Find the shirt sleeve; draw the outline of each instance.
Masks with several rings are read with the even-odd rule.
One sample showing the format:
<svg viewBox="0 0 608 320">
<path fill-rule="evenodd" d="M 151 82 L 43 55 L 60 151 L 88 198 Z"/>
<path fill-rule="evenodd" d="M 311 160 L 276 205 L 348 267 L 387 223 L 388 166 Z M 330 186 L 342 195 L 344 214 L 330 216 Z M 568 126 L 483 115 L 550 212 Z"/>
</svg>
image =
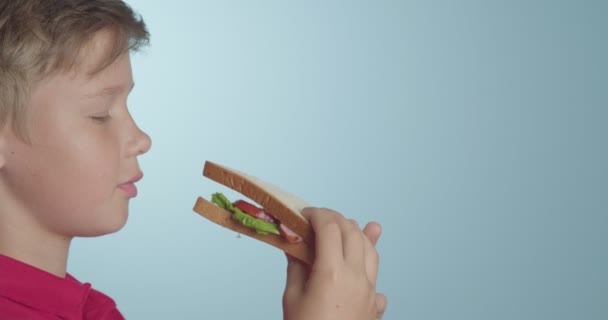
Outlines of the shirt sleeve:
<svg viewBox="0 0 608 320">
<path fill-rule="evenodd" d="M 125 319 L 121 313 L 117 308 L 115 302 L 111 298 L 104 294 L 92 288 L 84 307 L 83 318 L 85 320 L 123 320 Z"/>
</svg>

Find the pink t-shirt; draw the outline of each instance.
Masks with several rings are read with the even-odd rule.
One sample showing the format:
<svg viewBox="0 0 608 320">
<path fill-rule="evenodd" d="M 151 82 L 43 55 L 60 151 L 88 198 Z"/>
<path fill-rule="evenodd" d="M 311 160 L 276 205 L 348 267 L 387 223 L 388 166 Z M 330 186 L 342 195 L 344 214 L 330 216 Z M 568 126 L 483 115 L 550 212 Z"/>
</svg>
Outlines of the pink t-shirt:
<svg viewBox="0 0 608 320">
<path fill-rule="evenodd" d="M 90 283 L 81 283 L 69 274 L 62 278 L 6 256 L 0 254 L 0 320 L 31 320 L 46 319 L 81 320 L 123 320 L 124 318 L 118 310 L 114 301 L 109 297 L 100 292 L 92 289 Z"/>
</svg>

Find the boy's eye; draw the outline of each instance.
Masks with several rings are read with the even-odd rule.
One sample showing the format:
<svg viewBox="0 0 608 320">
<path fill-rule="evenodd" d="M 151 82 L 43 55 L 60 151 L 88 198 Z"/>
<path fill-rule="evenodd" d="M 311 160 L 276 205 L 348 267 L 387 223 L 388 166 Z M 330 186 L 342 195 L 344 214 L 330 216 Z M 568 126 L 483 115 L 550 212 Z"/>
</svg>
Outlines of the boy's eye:
<svg viewBox="0 0 608 320">
<path fill-rule="evenodd" d="M 106 122 L 111 119 L 111 116 L 109 115 L 102 115 L 100 116 L 93 116 L 90 118 L 96 122 L 97 122 L 101 123 Z"/>
</svg>

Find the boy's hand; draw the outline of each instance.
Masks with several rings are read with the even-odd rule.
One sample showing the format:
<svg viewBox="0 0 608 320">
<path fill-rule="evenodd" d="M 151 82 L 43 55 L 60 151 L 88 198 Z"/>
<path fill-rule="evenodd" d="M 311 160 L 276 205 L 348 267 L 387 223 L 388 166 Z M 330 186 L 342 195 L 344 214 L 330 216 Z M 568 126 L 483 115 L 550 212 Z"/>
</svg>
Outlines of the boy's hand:
<svg viewBox="0 0 608 320">
<path fill-rule="evenodd" d="M 374 246 L 382 232 L 378 223 L 369 223 L 362 232 L 355 221 L 346 219 L 337 212 L 326 209 L 306 208 L 302 213 L 310 222 L 316 234 L 316 260 L 311 270 L 293 258 L 288 257 L 287 283 L 283 298 L 284 319 L 289 320 L 348 320 L 372 320 L 381 319 L 387 304 L 385 295 L 375 293 L 379 258 Z"/>
</svg>

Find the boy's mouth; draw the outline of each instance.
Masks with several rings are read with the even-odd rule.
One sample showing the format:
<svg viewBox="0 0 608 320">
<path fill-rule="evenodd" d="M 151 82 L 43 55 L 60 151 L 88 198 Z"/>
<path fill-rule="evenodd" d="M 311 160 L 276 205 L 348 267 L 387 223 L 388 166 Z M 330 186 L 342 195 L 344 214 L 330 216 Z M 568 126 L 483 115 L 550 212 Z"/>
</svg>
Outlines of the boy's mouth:
<svg viewBox="0 0 608 320">
<path fill-rule="evenodd" d="M 134 183 L 123 183 L 118 186 L 118 188 L 125 192 L 130 198 L 133 198 L 137 196 L 137 188 Z"/>
<path fill-rule="evenodd" d="M 143 178 L 143 173 L 140 172 L 131 179 L 126 182 L 122 183 L 118 185 L 118 188 L 125 192 L 130 198 L 132 198 L 136 197 L 138 192 L 135 183 Z"/>
</svg>

